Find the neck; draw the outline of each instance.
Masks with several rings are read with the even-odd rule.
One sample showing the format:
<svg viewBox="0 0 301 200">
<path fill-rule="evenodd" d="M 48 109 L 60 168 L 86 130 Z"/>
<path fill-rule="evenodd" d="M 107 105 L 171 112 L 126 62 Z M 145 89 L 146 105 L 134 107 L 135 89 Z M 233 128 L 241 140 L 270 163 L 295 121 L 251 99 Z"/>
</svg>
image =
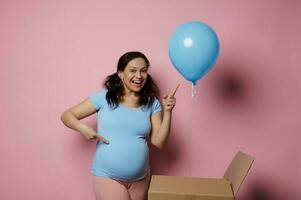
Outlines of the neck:
<svg viewBox="0 0 301 200">
<path fill-rule="evenodd" d="M 130 100 L 128 101 L 133 101 L 138 102 L 139 98 L 140 99 L 139 95 L 135 92 L 134 91 L 130 91 L 129 89 L 125 87 L 124 90 L 124 94 L 122 99 L 124 100 L 122 101 L 126 101 Z"/>
<path fill-rule="evenodd" d="M 136 97 L 136 98 L 140 96 L 137 94 L 138 93 L 130 90 L 125 86 L 124 87 L 124 96 L 127 97 Z"/>
</svg>

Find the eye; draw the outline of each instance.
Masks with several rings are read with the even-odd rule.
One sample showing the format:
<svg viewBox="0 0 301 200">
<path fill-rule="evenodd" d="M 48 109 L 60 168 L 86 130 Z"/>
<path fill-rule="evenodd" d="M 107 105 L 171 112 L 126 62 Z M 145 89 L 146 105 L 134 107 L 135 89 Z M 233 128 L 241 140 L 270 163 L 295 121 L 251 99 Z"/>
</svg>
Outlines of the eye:
<svg viewBox="0 0 301 200">
<path fill-rule="evenodd" d="M 142 69 L 141 72 L 143 73 L 147 73 L 147 69 Z"/>
</svg>

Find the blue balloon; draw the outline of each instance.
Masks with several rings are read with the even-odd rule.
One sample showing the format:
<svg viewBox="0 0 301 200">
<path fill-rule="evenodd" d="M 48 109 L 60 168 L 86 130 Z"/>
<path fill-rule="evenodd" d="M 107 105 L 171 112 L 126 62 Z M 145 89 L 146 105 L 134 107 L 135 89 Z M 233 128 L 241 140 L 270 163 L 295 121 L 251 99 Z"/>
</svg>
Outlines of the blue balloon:
<svg viewBox="0 0 301 200">
<path fill-rule="evenodd" d="M 169 41 L 168 49 L 169 57 L 172 63 L 178 72 L 186 79 L 190 81 L 195 85 L 197 81 L 201 78 L 212 68 L 215 63 L 219 53 L 219 41 L 217 36 L 213 29 L 205 23 L 194 21 L 183 24 L 177 27 L 173 33 Z"/>
</svg>

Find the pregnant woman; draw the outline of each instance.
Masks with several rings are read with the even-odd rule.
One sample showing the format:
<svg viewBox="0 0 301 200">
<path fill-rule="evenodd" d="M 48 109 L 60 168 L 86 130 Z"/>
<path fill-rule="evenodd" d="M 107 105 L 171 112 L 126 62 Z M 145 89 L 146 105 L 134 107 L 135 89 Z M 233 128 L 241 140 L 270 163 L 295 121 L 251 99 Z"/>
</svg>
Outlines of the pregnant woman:
<svg viewBox="0 0 301 200">
<path fill-rule="evenodd" d="M 162 101 L 163 109 L 158 100 L 158 89 L 148 72 L 149 66 L 149 62 L 145 55 L 140 52 L 128 52 L 120 57 L 117 66 L 117 72 L 107 77 L 104 84 L 105 88 L 93 94 L 82 102 L 68 109 L 62 114 L 61 119 L 66 126 L 77 131 L 85 138 L 89 140 L 97 140 L 96 150 L 93 159 L 92 174 L 93 172 L 93 182 L 96 200 L 146 200 L 150 179 L 149 152 L 146 138 L 150 137 L 150 142 L 161 150 L 168 137 L 170 128 L 172 110 L 175 106 L 176 100 L 174 96 L 178 87 L 169 95 L 163 96 Z M 95 113 L 97 112 L 97 132 L 87 125 L 81 122 L 80 120 Z"/>
</svg>

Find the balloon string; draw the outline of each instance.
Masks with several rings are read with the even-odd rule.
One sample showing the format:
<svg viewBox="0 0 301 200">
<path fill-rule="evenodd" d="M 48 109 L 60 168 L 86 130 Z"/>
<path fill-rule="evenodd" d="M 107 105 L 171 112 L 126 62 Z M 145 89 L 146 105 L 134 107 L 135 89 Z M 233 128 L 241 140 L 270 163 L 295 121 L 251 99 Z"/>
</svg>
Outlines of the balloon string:
<svg viewBox="0 0 301 200">
<path fill-rule="evenodd" d="M 195 85 L 193 82 L 191 85 L 191 91 L 192 99 L 194 97 L 196 93 Z"/>
</svg>

